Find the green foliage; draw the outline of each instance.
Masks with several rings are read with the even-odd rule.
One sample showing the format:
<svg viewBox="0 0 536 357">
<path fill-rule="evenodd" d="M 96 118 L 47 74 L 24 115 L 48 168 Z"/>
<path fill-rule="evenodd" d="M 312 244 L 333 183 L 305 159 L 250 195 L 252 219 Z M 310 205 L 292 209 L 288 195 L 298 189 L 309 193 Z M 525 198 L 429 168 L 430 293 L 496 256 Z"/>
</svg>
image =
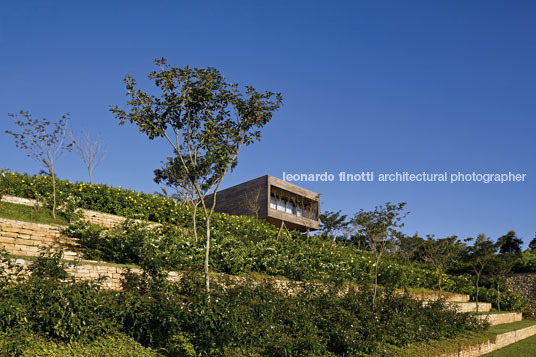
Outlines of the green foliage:
<svg viewBox="0 0 536 357">
<path fill-rule="evenodd" d="M 271 120 L 273 113 L 281 106 L 282 98 L 280 93 L 265 92 L 261 93 L 251 86 L 241 87 L 236 83 L 229 83 L 217 69 L 211 67 L 205 68 L 176 67 L 168 65 L 166 59 L 153 59 L 159 70 L 149 73 L 148 77 L 160 91 L 159 97 L 149 94 L 136 87 L 136 81 L 129 75 L 124 79 L 128 98 L 128 112 L 111 105 L 111 111 L 122 125 L 127 121 L 138 126 L 139 132 L 146 134 L 150 141 L 158 137 L 171 145 L 173 156 L 169 157 L 163 169 L 155 171 L 155 182 L 166 181 L 171 186 L 195 192 L 196 203 L 200 203 L 206 222 L 206 249 L 204 265 L 207 294 L 209 290 L 209 256 L 212 225 L 211 221 L 216 203 L 217 192 L 225 175 L 237 165 L 237 157 L 241 148 L 261 139 L 260 130 Z M 204 200 L 212 192 L 212 199 Z M 196 229 L 195 218 L 192 226 Z"/>
<path fill-rule="evenodd" d="M 111 106 L 111 111 L 122 125 L 128 121 L 138 126 L 140 132 L 146 134 L 150 140 L 157 138 L 166 139 L 172 145 L 174 157 L 167 164 L 175 168 L 173 175 L 164 175 L 166 180 L 171 180 L 175 184 L 173 177 L 186 178 L 205 196 L 214 185 L 221 181 L 226 172 L 236 166 L 236 157 L 242 145 L 246 146 L 260 139 L 260 130 L 271 120 L 273 112 L 279 108 L 282 102 L 281 93 L 261 92 L 248 85 L 243 90 L 237 83 L 228 83 L 222 74 L 215 68 L 196 68 L 171 66 L 163 58 L 154 60 L 159 70 L 151 72 L 148 77 L 160 91 L 160 98 L 136 88 L 136 80 L 129 74 L 124 80 L 129 100 L 128 104 L 130 111 L 121 110 L 116 106 Z"/>
<path fill-rule="evenodd" d="M 321 228 L 322 232 L 326 235 L 328 239 L 335 240 L 335 233 L 339 232 L 348 226 L 350 222 L 347 221 L 347 215 L 342 215 L 340 210 L 336 212 L 326 211 L 322 214 L 319 215 L 319 219 L 321 224 Z"/>
<path fill-rule="evenodd" d="M 235 283 L 227 280 L 213 286 L 211 305 L 206 304 L 201 278 L 192 275 L 183 279 L 182 283 L 172 284 L 150 278 L 137 278 L 120 297 L 127 307 L 121 315 L 125 331 L 143 343 L 155 347 L 161 347 L 171 355 L 178 349 L 193 354 L 192 347 L 201 355 L 220 356 L 251 355 L 284 356 L 320 355 L 325 356 L 371 354 L 378 352 L 387 345 L 406 346 L 412 343 L 458 335 L 469 330 L 480 330 L 484 327 L 468 314 L 458 314 L 448 309 L 440 302 L 423 307 L 421 302 L 413 300 L 406 296 L 380 295 L 376 312 L 371 311 L 372 292 L 367 290 L 342 294 L 336 289 L 327 290 L 314 285 L 295 285 L 295 289 L 304 289 L 301 293 L 294 295 L 285 295 L 269 284 Z"/>
<path fill-rule="evenodd" d="M 266 234 L 265 238 L 258 242 L 258 231 L 251 229 L 256 225 L 243 222 L 227 225 L 233 218 L 226 215 L 220 222 L 224 230 L 215 229 L 211 258 L 213 271 L 236 275 L 256 272 L 274 276 L 282 276 L 292 280 L 311 281 L 351 282 L 365 285 L 370 281 L 373 262 L 369 252 L 357 250 L 352 244 L 341 244 L 333 245 L 319 237 L 307 237 L 299 235 L 277 239 L 275 235 Z M 86 258 L 127 264 L 132 263 L 141 265 L 160 264 L 163 269 L 180 271 L 185 270 L 198 270 L 202 267 L 204 250 L 202 241 L 197 241 L 183 230 L 167 226 L 149 228 L 143 225 L 127 222 L 122 226 L 109 230 L 103 230 L 83 222 L 75 222 L 64 232 L 68 235 L 79 238 L 79 242 L 85 249 Z M 428 288 L 433 289 L 437 288 L 438 273 L 423 264 L 409 265 L 403 260 L 387 256 L 379 271 L 379 284 L 399 289 L 414 288 Z M 474 282 L 465 275 L 455 276 L 443 274 L 442 283 L 444 290 L 471 293 Z M 243 231 L 244 235 L 240 238 L 230 232 Z M 252 217 L 251 223 L 258 222 Z"/>
<path fill-rule="evenodd" d="M 18 330 L 16 335 L 12 333 L 8 334 L 0 333 L 0 351 L 11 356 L 15 355 L 23 357 L 32 357 L 36 356 L 45 357 L 73 357 L 115 356 L 134 357 L 155 357 L 159 355 L 149 348 L 144 347 L 133 339 L 123 334 L 117 333 L 97 338 L 93 341 L 75 342 L 64 342 L 52 340 L 43 336 L 29 334 Z"/>
<path fill-rule="evenodd" d="M 39 209 L 32 207 L 16 204 L 5 202 L 0 202 L 0 217 L 10 219 L 37 223 L 59 225 L 68 225 L 69 222 L 66 216 L 62 214 L 57 214 L 55 219 L 53 218 L 51 210 L 45 208 Z"/>
<path fill-rule="evenodd" d="M 536 234 L 535 236 L 530 242 L 528 246 L 529 251 L 534 252 L 532 253 L 536 253 Z M 1 196 L 1 192 L 0 190 L 0 194 Z"/>
<path fill-rule="evenodd" d="M 498 238 L 497 245 L 501 254 L 517 254 L 521 253 L 521 245 L 524 243 L 521 239 L 517 237 L 515 231 L 511 230 L 508 233 Z"/>
<path fill-rule="evenodd" d="M 513 292 L 505 289 L 501 289 L 500 294 L 500 306 L 501 310 L 513 311 L 517 311 L 525 313 L 531 313 L 529 304 L 519 293 Z M 496 288 L 486 287 L 480 287 L 479 290 L 480 301 L 490 302 L 494 308 L 498 308 L 497 301 L 498 294 Z"/>
<path fill-rule="evenodd" d="M 277 239 L 278 230 L 268 223 L 252 217 L 240 217 L 216 213 L 212 219 L 213 235 L 211 258 L 213 271 L 235 274 L 255 272 L 297 280 L 312 281 L 352 282 L 366 285 L 372 278 L 372 260 L 369 252 L 357 249 L 355 244 L 342 242 L 334 245 L 314 236 L 307 238 L 295 232 Z M 130 223 L 115 230 L 104 231 L 100 228 L 78 221 L 73 221 L 67 231 L 68 235 L 79 238 L 88 259 L 124 263 L 158 262 L 163 268 L 171 270 L 199 270 L 203 260 L 203 244 L 193 239 L 190 232 L 179 229 L 161 228 L 153 233 L 139 225 Z M 136 218 L 143 218 L 184 227 L 191 227 L 191 208 L 166 198 L 103 185 L 89 185 L 82 183 L 72 183 L 66 180 L 57 180 L 59 198 L 77 197 L 80 207 Z M 430 266 L 410 259 L 403 254 L 399 257 L 386 255 L 378 271 L 378 281 L 380 285 L 399 289 L 418 288 L 438 289 L 438 273 L 433 271 Z M 52 189 L 47 177 L 4 172 L 4 180 L 0 180 L 0 189 L 4 188 L 7 194 L 29 198 L 47 195 Z M 474 279 L 464 275 L 450 275 L 444 274 L 441 283 L 444 290 L 474 295 L 475 290 Z M 514 269 L 518 271 L 536 270 L 536 254 L 525 251 Z M 198 227 L 204 227 L 204 217 L 198 216 Z M 415 257 L 415 246 L 407 253 Z"/>
<path fill-rule="evenodd" d="M 536 250 L 534 251 L 526 251 L 522 253 L 520 257 L 516 262 L 514 266 L 514 271 L 517 272 L 532 272 L 536 271 Z"/>
<path fill-rule="evenodd" d="M 57 180 L 58 200 L 60 206 L 75 197 L 79 208 L 84 208 L 131 218 L 138 218 L 155 222 L 172 224 L 182 227 L 191 227 L 192 212 L 190 207 L 183 205 L 179 205 L 176 201 L 163 197 L 105 185 L 92 185 L 80 182 L 71 183 L 67 180 Z M 217 230 L 238 236 L 244 236 L 261 240 L 269 236 L 276 237 L 279 230 L 268 223 L 252 217 L 239 217 L 215 213 L 211 223 Z M 32 199 L 48 195 L 53 191 L 47 176 L 22 174 L 9 172 L 5 172 L 5 179 L 0 182 L 0 189 L 5 189 L 5 194 Z M 197 218 L 199 226 L 204 226 L 205 220 L 202 216 Z"/>
<path fill-rule="evenodd" d="M 28 267 L 32 274 L 25 280 L 18 279 L 16 284 L 12 283 L 12 273 L 6 272 L 1 276 L 2 281 L 0 293 L 0 332 L 8 334 L 20 331 L 25 331 L 45 335 L 51 338 L 64 341 L 70 341 L 90 339 L 105 335 L 114 327 L 106 318 L 109 314 L 108 304 L 100 289 L 99 283 L 76 282 L 67 278 L 65 267 L 61 262 L 62 252 L 42 252 L 41 256 Z M 6 349 L 16 349 L 16 345 L 8 344 Z"/>
</svg>

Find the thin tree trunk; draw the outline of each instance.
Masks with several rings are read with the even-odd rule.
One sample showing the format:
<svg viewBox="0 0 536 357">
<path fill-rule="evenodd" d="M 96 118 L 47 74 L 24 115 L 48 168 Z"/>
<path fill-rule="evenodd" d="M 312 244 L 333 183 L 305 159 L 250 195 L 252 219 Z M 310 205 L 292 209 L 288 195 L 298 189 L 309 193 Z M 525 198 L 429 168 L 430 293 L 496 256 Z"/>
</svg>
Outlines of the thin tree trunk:
<svg viewBox="0 0 536 357">
<path fill-rule="evenodd" d="M 195 240 L 196 244 L 198 241 L 197 227 L 196 220 L 197 208 L 197 204 L 194 204 L 193 211 L 193 228 Z"/>
<path fill-rule="evenodd" d="M 497 299 L 497 303 L 499 313 L 501 311 L 500 304 L 500 286 L 498 282 L 497 285 L 497 294 L 498 292 Z"/>
<path fill-rule="evenodd" d="M 206 220 L 206 240 L 205 259 L 204 264 L 205 282 L 205 286 L 207 298 L 207 301 L 209 304 L 210 300 L 210 289 L 209 268 L 209 263 L 210 241 L 210 216 L 207 215 Z"/>
<path fill-rule="evenodd" d="M 476 303 L 476 313 L 480 312 L 479 311 L 479 279 L 480 276 L 478 274 L 476 281 L 476 295 L 475 299 Z"/>
<path fill-rule="evenodd" d="M 373 307 L 373 311 L 375 311 L 375 302 L 377 293 L 378 279 L 378 265 L 376 260 L 374 270 L 374 281 L 373 300 L 373 304 L 372 302 Z"/>
<path fill-rule="evenodd" d="M 51 173 L 53 190 L 53 201 L 52 214 L 54 219 L 56 219 L 56 185 L 55 174 L 53 170 L 54 169 L 51 169 Z"/>
<path fill-rule="evenodd" d="M 90 185 L 92 185 L 92 173 L 89 167 L 88 166 L 89 181 Z"/>
</svg>

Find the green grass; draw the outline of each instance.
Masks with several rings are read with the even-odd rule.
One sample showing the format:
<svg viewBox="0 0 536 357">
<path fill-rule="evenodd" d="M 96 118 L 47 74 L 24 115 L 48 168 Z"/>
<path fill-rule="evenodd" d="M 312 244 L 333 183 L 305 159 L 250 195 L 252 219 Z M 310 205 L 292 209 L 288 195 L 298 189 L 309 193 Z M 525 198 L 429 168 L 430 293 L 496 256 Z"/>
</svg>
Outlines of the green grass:
<svg viewBox="0 0 536 357">
<path fill-rule="evenodd" d="M 402 357 L 413 357 L 417 356 L 422 357 L 435 357 L 444 354 L 457 352 L 462 346 L 469 346 L 481 343 L 495 338 L 495 335 L 487 331 L 482 332 L 469 332 L 464 335 L 457 338 L 448 339 L 437 341 L 430 341 L 426 343 L 421 343 L 409 346 L 405 348 L 398 348 L 394 347 L 386 351 L 385 356 Z"/>
<path fill-rule="evenodd" d="M 500 334 L 524 328 L 531 326 L 536 325 L 536 321 L 532 320 L 521 320 L 523 321 L 512 322 L 514 323 L 503 324 L 492 326 L 488 329 L 488 331 L 494 334 Z"/>
<path fill-rule="evenodd" d="M 426 357 L 432 357 L 447 353 L 452 353 L 458 351 L 460 347 L 474 345 L 490 340 L 494 340 L 497 335 L 531 326 L 536 325 L 536 321 L 526 320 L 512 323 L 492 326 L 486 331 L 477 333 L 471 332 L 457 338 L 438 341 L 431 341 L 427 343 L 417 344 L 404 348 L 394 348 L 388 351 L 386 355 L 397 357 L 411 357 L 415 356 Z M 513 353 L 508 356 L 536 356 L 536 349 L 534 349 L 534 354 L 519 354 Z"/>
<path fill-rule="evenodd" d="M 0 202 L 0 217 L 3 218 L 23 221 L 37 223 L 56 225 L 67 225 L 69 224 L 66 218 L 59 213 L 56 216 L 56 220 L 52 216 L 52 211 L 47 208 L 43 208 L 37 209 L 32 207 L 16 204 L 4 202 Z"/>
<path fill-rule="evenodd" d="M 492 357 L 504 357 L 521 356 L 525 357 L 532 356 L 536 356 L 536 335 L 511 345 L 485 355 L 483 356 Z"/>
<path fill-rule="evenodd" d="M 492 309 L 491 311 L 487 312 L 480 312 L 476 315 L 493 315 L 508 314 L 518 312 L 516 311 L 500 311 L 494 310 Z"/>
</svg>

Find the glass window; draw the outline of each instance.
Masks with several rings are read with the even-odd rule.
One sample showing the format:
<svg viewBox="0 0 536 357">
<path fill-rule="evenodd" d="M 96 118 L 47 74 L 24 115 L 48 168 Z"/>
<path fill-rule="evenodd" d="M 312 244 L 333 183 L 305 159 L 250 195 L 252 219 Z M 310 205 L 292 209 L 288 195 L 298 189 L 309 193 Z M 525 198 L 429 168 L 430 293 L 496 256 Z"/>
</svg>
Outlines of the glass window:
<svg viewBox="0 0 536 357">
<path fill-rule="evenodd" d="M 277 210 L 280 211 L 285 212 L 285 202 L 282 200 L 277 200 Z"/>
<path fill-rule="evenodd" d="M 285 207 L 286 208 L 285 212 L 291 214 L 293 213 L 292 204 L 292 203 L 287 201 Z"/>
<path fill-rule="evenodd" d="M 273 209 L 277 209 L 277 199 L 276 201 L 275 197 L 271 197 L 270 200 L 270 208 Z"/>
</svg>

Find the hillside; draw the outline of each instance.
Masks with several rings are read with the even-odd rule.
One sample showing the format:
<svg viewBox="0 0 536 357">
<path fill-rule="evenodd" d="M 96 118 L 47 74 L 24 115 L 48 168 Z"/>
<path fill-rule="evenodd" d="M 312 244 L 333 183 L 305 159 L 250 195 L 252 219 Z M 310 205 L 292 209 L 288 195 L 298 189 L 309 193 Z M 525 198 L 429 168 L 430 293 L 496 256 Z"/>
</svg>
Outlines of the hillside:
<svg viewBox="0 0 536 357">
<path fill-rule="evenodd" d="M 408 262 L 389 255 L 380 267 L 381 292 L 374 309 L 372 303 L 371 277 L 372 263 L 369 253 L 350 244 L 334 244 L 319 237 L 290 232 L 280 235 L 277 229 L 252 217 L 234 217 L 219 213 L 214 220 L 214 236 L 210 259 L 213 286 L 208 304 L 200 279 L 204 242 L 195 239 L 191 231 L 191 210 L 166 198 L 106 186 L 58 181 L 60 201 L 65 210 L 57 220 L 51 221 L 46 207 L 35 207 L 35 202 L 19 198 L 43 200 L 50 190 L 46 177 L 5 173 L 0 186 L 5 199 L 19 204 L 0 202 L 0 241 L 6 250 L 2 284 L 2 350 L 21 354 L 50 345 L 51 341 L 71 346 L 75 342 L 89 347 L 109 335 L 107 342 L 116 340 L 127 345 L 134 341 L 132 355 L 148 355 L 193 356 L 199 353 L 217 356 L 294 355 L 383 355 L 383 351 L 402 356 L 411 351 L 425 351 L 428 344 L 439 346 L 432 352 L 456 350 L 460 344 L 446 338 L 469 336 L 462 345 L 493 339 L 500 332 L 485 331 L 486 323 L 502 324 L 521 319 L 519 314 L 494 314 L 484 318 L 460 311 L 474 311 L 475 303 L 468 301 L 473 291 L 472 276 L 443 276 L 444 297 L 454 302 L 421 302 L 437 299 L 437 273 L 428 265 Z M 515 294 L 505 292 L 505 307 L 515 309 L 517 302 Z M 480 303 L 480 311 L 490 310 L 492 304 Z M 203 227 L 204 221 L 198 216 L 198 226 Z M 77 266 L 72 259 L 83 259 Z M 59 248 L 63 251 L 51 251 L 47 248 Z"/>
</svg>

